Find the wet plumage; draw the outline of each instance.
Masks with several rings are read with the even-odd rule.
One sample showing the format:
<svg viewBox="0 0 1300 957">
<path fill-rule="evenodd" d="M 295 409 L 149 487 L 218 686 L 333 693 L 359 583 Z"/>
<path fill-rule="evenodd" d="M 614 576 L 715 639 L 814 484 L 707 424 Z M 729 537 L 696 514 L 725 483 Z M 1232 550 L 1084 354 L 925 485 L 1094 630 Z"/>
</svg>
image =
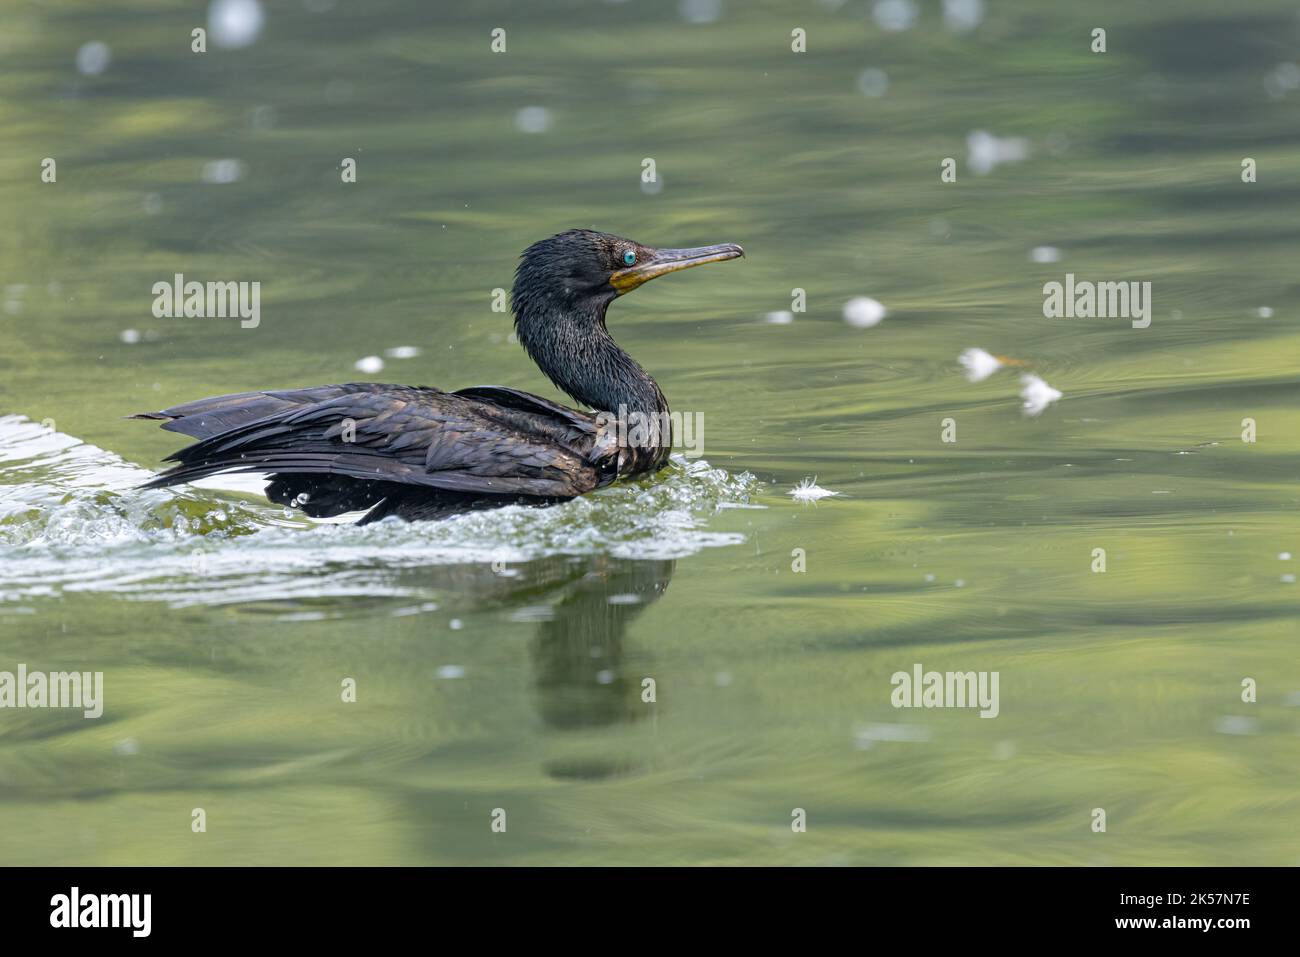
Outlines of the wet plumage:
<svg viewBox="0 0 1300 957">
<path fill-rule="evenodd" d="M 523 254 L 512 293 L 517 335 L 530 356 L 559 388 L 596 412 L 579 411 L 525 392 L 498 386 L 480 386 L 449 392 L 429 387 L 356 383 L 218 396 L 134 417 L 164 421 L 163 428 L 199 440 L 167 458 L 176 463 L 145 486 L 164 487 L 224 473 L 266 473 L 268 498 L 319 518 L 366 510 L 362 523 L 393 515 L 408 519 L 426 519 L 513 503 L 544 504 L 574 498 L 625 477 L 656 471 L 667 462 L 672 435 L 630 442 L 628 429 L 617 426 L 630 413 L 666 418 L 669 406 L 657 384 L 614 340 L 605 327 L 605 309 L 618 296 L 661 274 L 743 255 L 738 245 L 658 250 L 602 233 L 577 229 L 534 244 Z"/>
</svg>

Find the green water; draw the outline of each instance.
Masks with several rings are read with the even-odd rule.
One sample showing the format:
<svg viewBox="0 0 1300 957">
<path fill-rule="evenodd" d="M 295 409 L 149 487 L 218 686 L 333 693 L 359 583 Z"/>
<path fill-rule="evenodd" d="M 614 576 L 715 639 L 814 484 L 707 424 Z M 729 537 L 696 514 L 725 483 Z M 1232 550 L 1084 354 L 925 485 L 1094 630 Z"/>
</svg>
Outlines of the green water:
<svg viewBox="0 0 1300 957">
<path fill-rule="evenodd" d="M 1296 563 L 1300 359 L 1300 85 L 1282 64 L 1300 59 L 1296 4 L 989 2 L 978 28 L 953 33 L 930 0 L 911 29 L 886 33 L 864 3 L 728 3 L 716 22 L 688 23 L 674 3 L 268 4 L 264 31 L 251 47 L 189 52 L 198 5 L 9 0 L 0 41 L 0 210 L 0 607 L 0 669 L 103 671 L 105 712 L 0 710 L 0 863 L 119 864 L 1300 864 L 1300 687 Z M 253 499 L 209 490 L 129 491 L 179 440 L 125 415 L 209 394 L 363 379 L 439 385 L 507 384 L 558 399 L 491 304 L 527 243 L 570 226 L 593 226 L 658 246 L 742 242 L 748 258 L 661 280 L 614 304 L 609 326 L 681 411 L 704 416 L 703 461 L 548 512 L 502 512 L 436 526 L 308 527 Z M 1000 713 L 892 708 L 890 675 L 913 667 L 1000 673 Z M 152 284 L 185 278 L 262 282 L 261 323 L 152 317 Z M 1152 321 L 1044 318 L 1042 286 L 1066 276 L 1152 283 Z M 969 346 L 1022 360 L 1064 396 L 1036 417 L 1021 413 L 1017 367 L 972 384 L 955 360 Z M 1024 139 L 1025 158 L 975 172 L 968 135 Z M 884 322 L 855 329 L 840 314 L 855 295 L 884 303 Z M 367 377 L 353 363 L 402 345 L 423 350 Z M 112 51 L 102 73 L 78 72 L 77 49 L 98 40 Z M 788 325 L 764 321 L 799 288 L 808 304 Z M 802 504 L 789 491 L 811 477 L 838 496 Z M 522 132 L 517 116 L 542 106 L 546 130 Z M 1089 52 L 1094 26 L 1108 29 L 1106 54 Z M 489 52 L 492 28 L 507 29 L 507 52 Z M 944 157 L 957 159 L 957 182 L 939 181 Z M 357 160 L 357 182 L 341 183 L 342 158 Z M 807 53 L 790 51 L 793 28 L 807 30 Z M 1257 161 L 1258 182 L 1242 183 L 1242 158 Z M 1033 262 L 1035 247 L 1059 249 L 1059 262 Z M 662 188 L 641 188 L 648 157 Z"/>
</svg>

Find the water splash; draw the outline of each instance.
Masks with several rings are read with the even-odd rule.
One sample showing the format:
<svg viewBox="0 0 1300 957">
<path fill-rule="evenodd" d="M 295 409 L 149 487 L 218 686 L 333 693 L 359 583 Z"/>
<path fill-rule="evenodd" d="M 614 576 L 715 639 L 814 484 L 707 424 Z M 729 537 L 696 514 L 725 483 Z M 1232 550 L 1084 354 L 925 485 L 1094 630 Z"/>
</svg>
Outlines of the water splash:
<svg viewBox="0 0 1300 957">
<path fill-rule="evenodd" d="M 124 598 L 163 601 L 178 606 L 286 599 L 394 596 L 425 597 L 425 590 L 402 583 L 398 571 L 425 566 L 528 561 L 555 555 L 600 555 L 636 559 L 672 559 L 710 547 L 740 544 L 743 535 L 708 530 L 708 518 L 723 508 L 747 504 L 758 483 L 748 472 L 738 476 L 675 456 L 669 468 L 654 480 L 618 485 L 549 509 L 517 506 L 465 514 L 442 522 L 406 523 L 393 519 L 362 527 L 286 519 L 280 507 L 208 494 L 194 488 L 141 490 L 136 487 L 153 474 L 103 450 L 21 416 L 0 416 L 0 602 L 83 591 L 115 593 Z"/>
</svg>

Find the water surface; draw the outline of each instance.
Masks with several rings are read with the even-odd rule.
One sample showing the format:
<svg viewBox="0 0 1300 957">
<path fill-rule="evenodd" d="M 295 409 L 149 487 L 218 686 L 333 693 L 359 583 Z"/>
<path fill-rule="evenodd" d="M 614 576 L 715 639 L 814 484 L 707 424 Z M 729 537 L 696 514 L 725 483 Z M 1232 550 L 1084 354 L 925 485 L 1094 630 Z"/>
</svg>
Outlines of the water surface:
<svg viewBox="0 0 1300 957">
<path fill-rule="evenodd" d="M 1300 864 L 1300 663 L 1296 591 L 1297 511 L 1300 202 L 1300 17 L 1295 3 L 1053 4 L 990 0 L 973 30 L 956 31 L 928 1 L 908 30 L 884 30 L 869 3 L 271 3 L 251 44 L 189 52 L 195 8 L 56 0 L 13 6 L 0 39 L 0 208 L 0 669 L 104 671 L 106 712 L 0 711 L 0 863 Z M 506 509 L 434 525 L 314 526 L 241 492 L 133 490 L 181 438 L 121 417 L 209 394 L 367 379 L 456 387 L 499 382 L 558 398 L 491 306 L 528 242 L 571 226 L 592 226 L 662 246 L 740 241 L 748 258 L 655 282 L 614 305 L 609 326 L 682 411 L 704 416 L 703 458 L 680 458 L 661 476 L 549 510 Z M 890 675 L 920 662 L 928 669 L 999 672 L 1001 714 L 891 708 Z M 262 283 L 261 323 L 152 317 L 152 286 L 175 275 Z M 1154 321 L 1044 319 L 1042 286 L 1065 277 L 1152 282 Z M 971 384 L 955 360 L 970 346 L 1021 360 L 1064 396 L 1035 417 L 1022 414 L 1018 367 Z M 857 329 L 840 316 L 855 295 L 885 304 L 884 322 Z M 789 493 L 810 478 L 838 495 L 804 504 Z M 991 164 L 984 131 L 1021 159 Z M 773 324 L 798 288 L 808 310 Z M 1088 51 L 1096 25 L 1108 28 L 1108 53 Z M 489 52 L 492 28 L 507 29 L 507 53 Z M 790 52 L 793 28 L 807 30 L 808 53 Z M 957 159 L 957 182 L 939 181 L 944 157 Z M 357 183 L 340 182 L 343 158 L 357 160 Z M 1257 161 L 1258 182 L 1241 182 L 1242 158 Z M 43 158 L 57 160 L 57 182 L 40 182 Z M 806 809 L 808 832 L 791 832 L 792 809 Z M 1092 833 L 1093 808 L 1107 810 L 1107 833 Z M 642 188 L 647 157 L 660 181 Z"/>
</svg>

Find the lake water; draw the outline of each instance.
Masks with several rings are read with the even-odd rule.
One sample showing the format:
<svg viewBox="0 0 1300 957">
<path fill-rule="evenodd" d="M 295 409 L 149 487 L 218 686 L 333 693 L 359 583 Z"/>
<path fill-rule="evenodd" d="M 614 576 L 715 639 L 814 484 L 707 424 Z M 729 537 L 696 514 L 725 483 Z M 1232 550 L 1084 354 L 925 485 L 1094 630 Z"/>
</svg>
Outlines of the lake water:
<svg viewBox="0 0 1300 957">
<path fill-rule="evenodd" d="M 955 2 L 430 4 L 217 2 L 210 22 L 193 10 L 62 0 L 11 9 L 0 42 L 0 209 L 0 670 L 103 672 L 105 712 L 0 709 L 0 862 L 7 864 L 1300 864 L 1299 548 L 1300 9 L 1296 4 Z M 239 491 L 132 491 L 184 439 L 122 416 L 211 394 L 357 380 L 439 385 L 505 384 L 562 399 L 528 360 L 492 301 L 533 239 L 586 225 L 659 246 L 741 242 L 747 258 L 664 279 L 614 303 L 609 327 L 682 411 L 703 421 L 702 458 L 679 457 L 665 474 L 547 510 L 511 509 L 418 525 L 312 526 Z M 186 279 L 261 282 L 260 321 L 153 317 L 153 284 Z M 925 670 L 999 673 L 999 712 L 892 707 L 892 674 Z M 1075 280 L 1150 282 L 1150 320 L 1044 317 L 1044 286 Z M 970 347 L 1023 362 L 971 383 L 956 358 Z M 1035 416 L 1022 411 L 1021 375 L 1036 375 L 1062 395 Z M 843 319 L 855 296 L 884 304 L 884 321 L 865 327 Z M 837 494 L 808 502 L 790 494 L 805 479 Z M 190 52 L 193 27 L 208 26 L 207 53 Z M 1107 53 L 1090 52 L 1096 26 L 1107 29 Z"/>
</svg>

